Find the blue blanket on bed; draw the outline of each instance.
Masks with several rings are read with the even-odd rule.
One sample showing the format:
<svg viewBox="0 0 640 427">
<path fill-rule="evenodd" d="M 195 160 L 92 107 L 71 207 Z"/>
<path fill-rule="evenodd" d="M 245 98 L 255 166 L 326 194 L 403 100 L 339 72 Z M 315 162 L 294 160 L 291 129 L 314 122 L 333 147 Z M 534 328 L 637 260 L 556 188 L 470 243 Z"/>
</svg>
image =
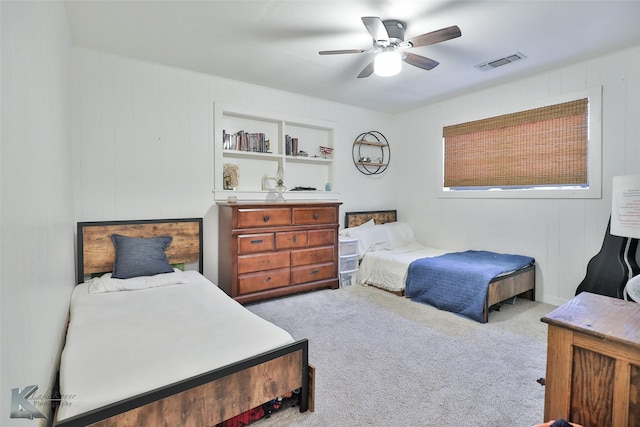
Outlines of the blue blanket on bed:
<svg viewBox="0 0 640 427">
<path fill-rule="evenodd" d="M 426 303 L 441 309 L 460 314 L 480 322 L 484 322 L 482 314 L 489 284 L 492 279 L 501 274 L 522 268 L 535 262 L 534 258 L 520 255 L 502 254 L 486 251 L 470 251 L 450 253 L 436 257 L 419 259 L 412 262 L 409 267 L 406 282 L 405 294 L 413 300 Z"/>
</svg>

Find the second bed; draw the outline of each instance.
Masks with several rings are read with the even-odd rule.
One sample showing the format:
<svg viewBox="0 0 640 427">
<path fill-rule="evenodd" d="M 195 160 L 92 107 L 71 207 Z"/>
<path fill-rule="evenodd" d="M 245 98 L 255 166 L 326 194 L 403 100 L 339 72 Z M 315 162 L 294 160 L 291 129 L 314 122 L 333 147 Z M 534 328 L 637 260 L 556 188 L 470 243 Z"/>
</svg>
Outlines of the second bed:
<svg viewBox="0 0 640 427">
<path fill-rule="evenodd" d="M 428 247 L 417 242 L 410 227 L 405 223 L 397 222 L 397 213 L 394 209 L 381 211 L 347 212 L 345 216 L 345 228 L 343 235 L 357 240 L 360 263 L 357 275 L 357 283 L 376 287 L 451 311 L 457 312 L 480 322 L 487 322 L 490 308 L 516 296 L 531 300 L 535 300 L 535 260 L 530 257 L 481 251 L 452 252 L 451 250 Z M 469 287 L 468 292 L 461 292 L 457 282 L 468 280 L 466 276 L 455 277 L 459 272 L 452 274 L 431 269 L 431 263 L 448 261 L 458 263 L 459 258 L 465 261 L 459 269 L 472 270 L 473 274 L 487 277 L 486 293 L 484 287 Z M 426 288 L 430 283 L 422 283 L 435 278 L 444 280 L 445 286 Z M 445 299 L 431 297 L 442 292 L 447 294 Z M 418 264 L 417 260 L 426 260 L 424 265 Z M 494 258 L 500 262 L 494 266 Z M 503 265 L 503 257 L 508 263 Z M 385 224 L 385 227 L 373 227 Z"/>
</svg>

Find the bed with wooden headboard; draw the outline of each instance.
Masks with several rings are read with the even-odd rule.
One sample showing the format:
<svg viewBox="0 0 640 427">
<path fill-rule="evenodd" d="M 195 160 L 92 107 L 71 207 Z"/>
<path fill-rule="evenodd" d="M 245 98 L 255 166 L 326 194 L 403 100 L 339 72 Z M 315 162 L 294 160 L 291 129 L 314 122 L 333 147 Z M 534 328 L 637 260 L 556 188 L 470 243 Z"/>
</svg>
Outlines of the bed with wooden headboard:
<svg viewBox="0 0 640 427">
<path fill-rule="evenodd" d="M 424 247 L 415 250 L 405 251 L 376 251 L 362 255 L 361 268 L 358 274 L 359 281 L 363 284 L 380 288 L 398 295 L 405 295 L 405 281 L 410 263 L 421 257 L 434 257 L 447 254 L 452 251 Z M 500 303 L 518 296 L 533 301 L 535 297 L 535 265 L 532 263 L 507 274 L 502 274 L 492 279 L 489 283 L 482 309 L 482 313 L 480 321 L 487 322 L 489 312 L 492 307 L 499 307 Z M 369 211 L 349 212 L 345 213 L 345 230 L 365 224 L 370 224 L 372 219 L 376 225 L 388 224 L 397 222 L 397 210 L 381 210 L 379 211 Z M 389 273 L 391 265 L 397 271 L 403 269 L 401 273 L 393 275 Z"/>
<path fill-rule="evenodd" d="M 84 426 L 136 426 L 147 425 L 212 426 L 295 390 L 300 394 L 300 411 L 313 410 L 313 368 L 308 365 L 308 340 L 295 340 L 285 331 L 254 315 L 202 276 L 202 218 L 95 222 L 77 223 L 77 285 L 73 292 L 67 336 L 61 359 L 59 389 L 62 400 L 56 411 L 54 424 L 59 427 Z M 116 254 L 112 240 L 113 234 L 144 239 L 171 236 L 172 242 L 165 252 L 169 263 L 186 269 L 144 278 L 137 277 L 119 282 L 101 273 L 112 271 Z M 144 381 L 150 381 L 155 386 L 145 389 Z M 256 336 L 249 333 L 256 328 L 263 331 Z M 84 384 L 82 376 L 94 383 Z M 174 277 L 172 284 L 164 278 Z M 234 360 L 236 353 L 245 355 Z"/>
</svg>

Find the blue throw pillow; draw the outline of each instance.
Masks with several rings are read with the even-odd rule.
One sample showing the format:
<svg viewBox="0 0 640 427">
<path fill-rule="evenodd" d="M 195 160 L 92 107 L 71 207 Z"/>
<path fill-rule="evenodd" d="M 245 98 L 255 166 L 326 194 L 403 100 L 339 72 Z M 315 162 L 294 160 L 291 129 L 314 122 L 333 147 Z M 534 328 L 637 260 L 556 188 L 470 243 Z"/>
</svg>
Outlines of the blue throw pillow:
<svg viewBox="0 0 640 427">
<path fill-rule="evenodd" d="M 112 273 L 112 278 L 125 279 L 141 276 L 151 276 L 157 274 L 174 272 L 173 267 L 169 264 L 164 250 L 172 243 L 172 237 L 168 236 L 148 238 L 135 238 L 114 234 L 111 236 L 115 249 L 115 261 Z"/>
</svg>

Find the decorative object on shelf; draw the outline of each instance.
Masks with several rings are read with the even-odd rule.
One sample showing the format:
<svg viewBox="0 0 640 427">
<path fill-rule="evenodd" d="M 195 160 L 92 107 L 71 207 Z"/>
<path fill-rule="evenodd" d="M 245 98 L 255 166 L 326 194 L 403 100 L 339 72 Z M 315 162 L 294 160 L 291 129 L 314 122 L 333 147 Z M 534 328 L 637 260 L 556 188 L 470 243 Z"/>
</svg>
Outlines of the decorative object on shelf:
<svg viewBox="0 0 640 427">
<path fill-rule="evenodd" d="M 319 146 L 319 149 L 322 156 L 322 158 L 326 159 L 332 154 L 333 148 L 329 147 L 321 146 Z"/>
<path fill-rule="evenodd" d="M 277 184 L 275 188 L 277 195 L 276 201 L 284 201 L 285 199 L 283 194 L 286 189 L 286 186 L 284 186 L 284 171 L 281 163 L 278 164 L 278 169 L 276 175 L 276 184 Z"/>
<path fill-rule="evenodd" d="M 277 183 L 277 178 L 275 177 L 269 177 L 265 176 L 263 177 L 262 186 L 262 190 L 267 191 L 273 191 L 276 189 Z"/>
<path fill-rule="evenodd" d="M 384 135 L 377 131 L 368 131 L 357 136 L 353 144 L 352 151 L 352 155 L 355 166 L 363 174 L 368 175 L 381 174 L 387 169 L 390 159 L 390 147 L 388 142 Z"/>
<path fill-rule="evenodd" d="M 325 191 L 329 192 L 330 190 L 331 192 L 332 187 L 330 182 L 327 182 L 325 185 Z"/>
<path fill-rule="evenodd" d="M 239 171 L 239 165 L 225 163 L 223 166 L 223 188 L 226 190 L 234 190 L 238 187 L 239 183 L 239 174 L 238 169 Z"/>
</svg>

